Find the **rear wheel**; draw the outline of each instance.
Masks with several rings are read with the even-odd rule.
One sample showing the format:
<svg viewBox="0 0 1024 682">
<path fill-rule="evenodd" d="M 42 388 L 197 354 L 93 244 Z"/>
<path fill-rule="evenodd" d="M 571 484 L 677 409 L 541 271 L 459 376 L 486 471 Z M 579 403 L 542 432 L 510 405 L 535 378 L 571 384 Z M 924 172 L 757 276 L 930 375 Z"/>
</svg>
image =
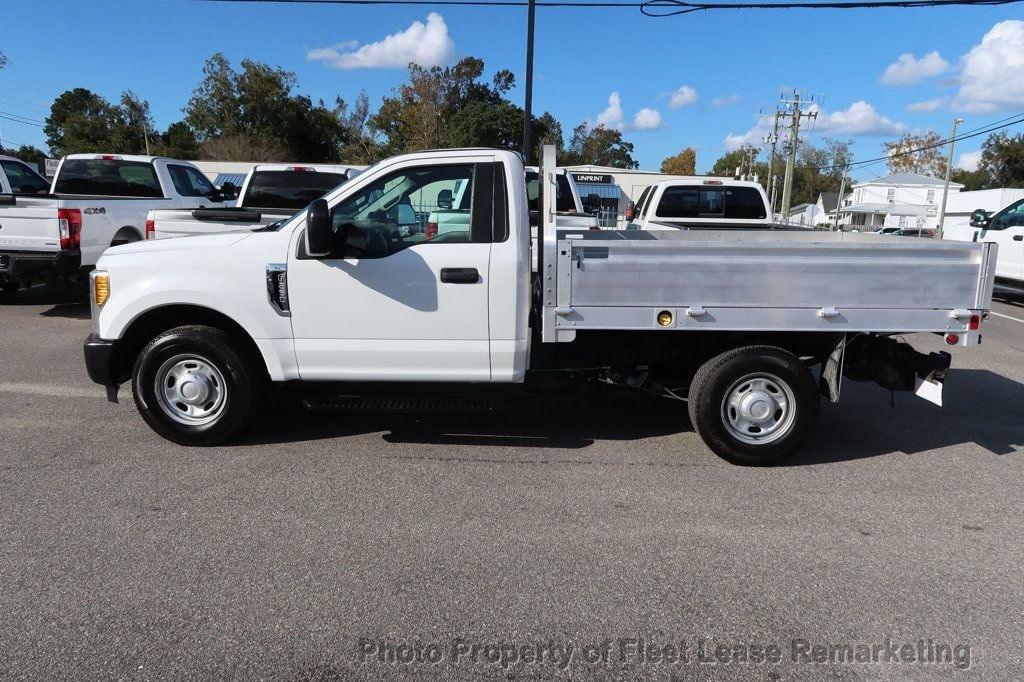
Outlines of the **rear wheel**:
<svg viewBox="0 0 1024 682">
<path fill-rule="evenodd" d="M 142 351 L 136 361 L 133 372 L 133 393 L 138 410 L 150 427 L 168 440 L 185 445 L 214 445 L 228 440 L 242 431 L 258 412 L 265 388 L 265 378 L 258 363 L 223 330 L 202 326 L 185 326 L 167 331 L 155 338 Z"/>
<path fill-rule="evenodd" d="M 694 428 L 708 446 L 718 455 L 735 464 L 764 466 L 778 463 L 795 453 L 806 441 L 813 429 L 818 413 L 818 390 L 813 375 L 797 357 L 780 348 L 768 346 L 748 346 L 722 353 L 704 364 L 693 379 L 689 393 L 689 414 Z"/>
</svg>

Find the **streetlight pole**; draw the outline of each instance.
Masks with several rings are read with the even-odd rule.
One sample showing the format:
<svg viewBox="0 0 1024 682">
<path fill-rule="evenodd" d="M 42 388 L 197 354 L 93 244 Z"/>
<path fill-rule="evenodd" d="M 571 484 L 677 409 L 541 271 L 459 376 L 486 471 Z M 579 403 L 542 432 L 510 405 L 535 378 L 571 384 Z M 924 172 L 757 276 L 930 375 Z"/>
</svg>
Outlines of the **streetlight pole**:
<svg viewBox="0 0 1024 682">
<path fill-rule="evenodd" d="M 526 164 L 530 164 L 531 154 L 532 102 L 533 78 L 534 46 L 534 35 L 536 0 L 529 0 L 528 7 L 527 50 L 524 114 L 523 154 Z"/>
<path fill-rule="evenodd" d="M 960 118 L 954 118 L 952 125 L 950 139 L 950 146 L 945 175 L 944 189 L 937 230 L 937 238 L 943 239 L 944 221 L 946 210 L 952 163 L 954 154 L 956 130 L 958 125 L 964 123 L 964 119 Z"/>
</svg>

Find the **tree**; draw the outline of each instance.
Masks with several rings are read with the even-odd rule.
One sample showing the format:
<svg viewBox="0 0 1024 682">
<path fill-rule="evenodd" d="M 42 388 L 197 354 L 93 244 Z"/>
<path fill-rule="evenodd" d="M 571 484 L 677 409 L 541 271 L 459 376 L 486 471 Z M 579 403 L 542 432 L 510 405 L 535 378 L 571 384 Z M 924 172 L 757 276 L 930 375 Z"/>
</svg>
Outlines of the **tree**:
<svg viewBox="0 0 1024 682">
<path fill-rule="evenodd" d="M 711 175 L 725 177 L 734 177 L 738 169 L 747 169 L 752 151 L 754 155 L 755 163 L 753 172 L 761 177 L 763 182 L 767 175 L 767 164 L 757 164 L 756 160 L 758 151 L 751 145 L 744 145 L 739 148 L 726 153 L 716 161 L 711 170 Z M 778 160 L 776 160 L 776 170 L 778 167 Z M 760 172 L 763 166 L 765 172 Z"/>
<path fill-rule="evenodd" d="M 293 72 L 248 59 L 242 60 L 240 71 L 236 71 L 222 54 L 217 53 L 207 60 L 203 68 L 204 78 L 195 89 L 184 111 L 185 121 L 201 144 L 202 155 L 220 153 L 241 154 L 247 150 L 261 157 L 272 156 L 276 158 L 315 162 L 331 162 L 339 160 L 341 147 L 344 143 L 345 130 L 335 111 L 328 109 L 322 101 L 315 104 L 308 96 L 291 94 L 298 82 Z M 223 138 L 224 144 L 209 144 Z M 251 158 L 238 160 L 266 160 Z"/>
<path fill-rule="evenodd" d="M 982 146 L 982 154 L 978 169 L 988 177 L 990 187 L 1002 187 L 1017 188 L 1024 187 L 1024 133 L 1012 137 L 1003 132 L 990 134 Z"/>
<path fill-rule="evenodd" d="M 960 169 L 952 169 L 950 177 L 950 181 L 964 185 L 963 191 L 973 191 L 990 188 L 990 180 L 988 175 L 985 171 L 978 169 L 972 171 L 968 171 Z"/>
<path fill-rule="evenodd" d="M 532 137 L 536 142 L 533 159 L 541 159 L 544 145 L 554 145 L 557 156 L 564 154 L 564 137 L 561 123 L 549 112 L 545 111 L 541 116 L 535 119 Z"/>
<path fill-rule="evenodd" d="M 47 156 L 44 151 L 31 145 L 22 145 L 16 149 L 0 149 L 0 154 L 14 157 L 30 163 L 35 164 L 39 159 Z"/>
<path fill-rule="evenodd" d="M 113 131 L 119 117 L 118 112 L 106 99 L 84 88 L 77 88 L 60 94 L 51 106 L 51 112 L 45 123 L 44 130 L 51 153 L 57 156 L 82 152 L 113 151 L 122 151 L 112 147 Z"/>
<path fill-rule="evenodd" d="M 629 169 L 639 168 L 639 164 L 632 156 L 634 145 L 623 140 L 621 131 L 608 128 L 602 125 L 592 126 L 585 121 L 574 129 L 571 141 L 558 165 L 593 165 Z"/>
<path fill-rule="evenodd" d="M 696 175 L 696 151 L 691 147 L 686 147 L 679 154 L 665 158 L 661 165 L 661 173 L 680 175 Z"/>
<path fill-rule="evenodd" d="M 946 162 L 946 156 L 942 154 L 943 138 L 932 129 L 920 134 L 906 133 L 895 142 L 883 144 L 883 149 L 887 158 L 887 162 L 890 173 L 915 173 L 937 177 L 944 177 Z"/>
<path fill-rule="evenodd" d="M 8 63 L 8 59 L 4 53 L 0 52 L 0 70 L 1 70 L 6 67 Z"/>
<path fill-rule="evenodd" d="M 170 125 L 165 132 L 159 135 L 156 140 L 151 142 L 156 153 L 173 158 L 184 159 L 198 159 L 200 155 L 200 146 L 192 129 L 183 121 L 179 121 Z"/>
<path fill-rule="evenodd" d="M 344 141 L 339 152 L 341 162 L 360 164 L 369 164 L 381 159 L 381 148 L 369 126 L 370 115 L 369 100 L 364 89 L 359 95 L 350 111 L 347 103 L 341 97 L 337 97 L 334 113 L 342 125 Z"/>
<path fill-rule="evenodd" d="M 226 161 L 283 162 L 288 160 L 288 151 L 282 147 L 271 141 L 243 133 L 232 133 L 213 138 L 200 143 L 200 155 L 202 159 Z"/>
</svg>

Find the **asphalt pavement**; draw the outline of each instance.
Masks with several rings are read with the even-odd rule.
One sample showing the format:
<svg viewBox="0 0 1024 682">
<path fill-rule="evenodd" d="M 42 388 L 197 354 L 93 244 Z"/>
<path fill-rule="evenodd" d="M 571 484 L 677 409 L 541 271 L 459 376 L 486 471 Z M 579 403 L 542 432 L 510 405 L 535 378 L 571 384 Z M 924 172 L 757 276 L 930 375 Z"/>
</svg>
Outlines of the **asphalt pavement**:
<svg viewBox="0 0 1024 682">
<path fill-rule="evenodd" d="M 195 450 L 167 443 L 145 427 L 125 389 L 113 405 L 85 374 L 80 344 L 90 331 L 88 308 L 34 288 L 0 311 L 0 678 L 90 679 L 241 678 L 324 680 L 391 677 L 689 679 L 1019 679 L 1024 665 L 1021 625 L 1024 615 L 1022 486 L 1024 476 L 1024 297 L 1000 292 L 979 348 L 956 348 L 942 408 L 902 395 L 846 381 L 839 405 L 824 404 L 817 431 L 803 453 L 785 466 L 768 469 L 737 468 L 713 456 L 692 432 L 682 404 L 631 394 L 513 397 L 507 411 L 490 414 L 309 414 L 286 400 L 271 405 L 245 443 Z M 919 350 L 946 348 L 937 336 L 908 337 Z"/>
</svg>

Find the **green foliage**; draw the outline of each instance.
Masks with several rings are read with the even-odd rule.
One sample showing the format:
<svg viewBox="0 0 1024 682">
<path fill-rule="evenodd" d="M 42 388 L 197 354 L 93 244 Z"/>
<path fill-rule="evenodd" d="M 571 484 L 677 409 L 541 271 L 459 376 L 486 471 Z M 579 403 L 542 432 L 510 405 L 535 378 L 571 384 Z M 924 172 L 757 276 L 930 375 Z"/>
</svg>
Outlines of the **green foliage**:
<svg viewBox="0 0 1024 682">
<path fill-rule="evenodd" d="M 102 97 L 84 88 L 77 88 L 61 94 L 53 103 L 44 130 L 51 153 L 57 156 L 86 152 L 111 152 L 131 154 L 145 153 L 145 131 L 152 131 L 153 126 L 147 102 L 130 91 L 124 92 L 118 104 L 112 104 Z"/>
<path fill-rule="evenodd" d="M 4 149 L 0 148 L 0 155 L 15 157 L 24 161 L 35 167 L 36 162 L 41 158 L 45 158 L 47 155 L 44 151 L 31 145 L 22 145 L 16 149 Z"/>
<path fill-rule="evenodd" d="M 639 164 L 632 156 L 634 145 L 623 140 L 621 131 L 608 128 L 602 125 L 592 126 L 585 122 L 574 128 L 571 142 L 559 161 L 559 165 L 593 165 L 629 169 L 639 168 Z"/>
<path fill-rule="evenodd" d="M 696 175 L 696 151 L 691 147 L 686 147 L 676 155 L 665 158 L 661 165 L 661 172 L 670 174 L 681 175 Z"/>
<path fill-rule="evenodd" d="M 157 137 L 155 141 L 151 141 L 151 146 L 155 153 L 177 159 L 198 159 L 200 155 L 200 147 L 194 132 L 184 121 L 179 121 L 170 125 L 166 131 Z"/>
<path fill-rule="evenodd" d="M 1024 187 L 1024 132 L 1012 137 L 1003 131 L 989 136 L 983 144 L 982 155 L 978 169 L 988 177 L 988 187 L 1000 187 L 1019 188 Z"/>
<path fill-rule="evenodd" d="M 950 177 L 951 182 L 955 182 L 964 185 L 963 191 L 973 191 L 990 188 L 990 179 L 987 173 L 983 170 L 967 171 L 959 169 L 952 169 Z"/>
<path fill-rule="evenodd" d="M 236 71 L 222 54 L 218 53 L 209 58 L 203 68 L 204 77 L 193 93 L 185 109 L 185 121 L 202 145 L 203 155 L 231 153 L 232 157 L 221 160 L 258 160 L 252 157 L 237 159 L 237 155 L 274 156 L 281 155 L 295 161 L 332 162 L 340 160 L 341 147 L 345 144 L 345 129 L 336 112 L 326 108 L 323 102 L 314 103 L 308 96 L 291 94 L 297 83 L 294 73 L 249 59 L 241 60 L 241 71 Z M 206 144 L 225 137 L 225 144 Z"/>
</svg>

